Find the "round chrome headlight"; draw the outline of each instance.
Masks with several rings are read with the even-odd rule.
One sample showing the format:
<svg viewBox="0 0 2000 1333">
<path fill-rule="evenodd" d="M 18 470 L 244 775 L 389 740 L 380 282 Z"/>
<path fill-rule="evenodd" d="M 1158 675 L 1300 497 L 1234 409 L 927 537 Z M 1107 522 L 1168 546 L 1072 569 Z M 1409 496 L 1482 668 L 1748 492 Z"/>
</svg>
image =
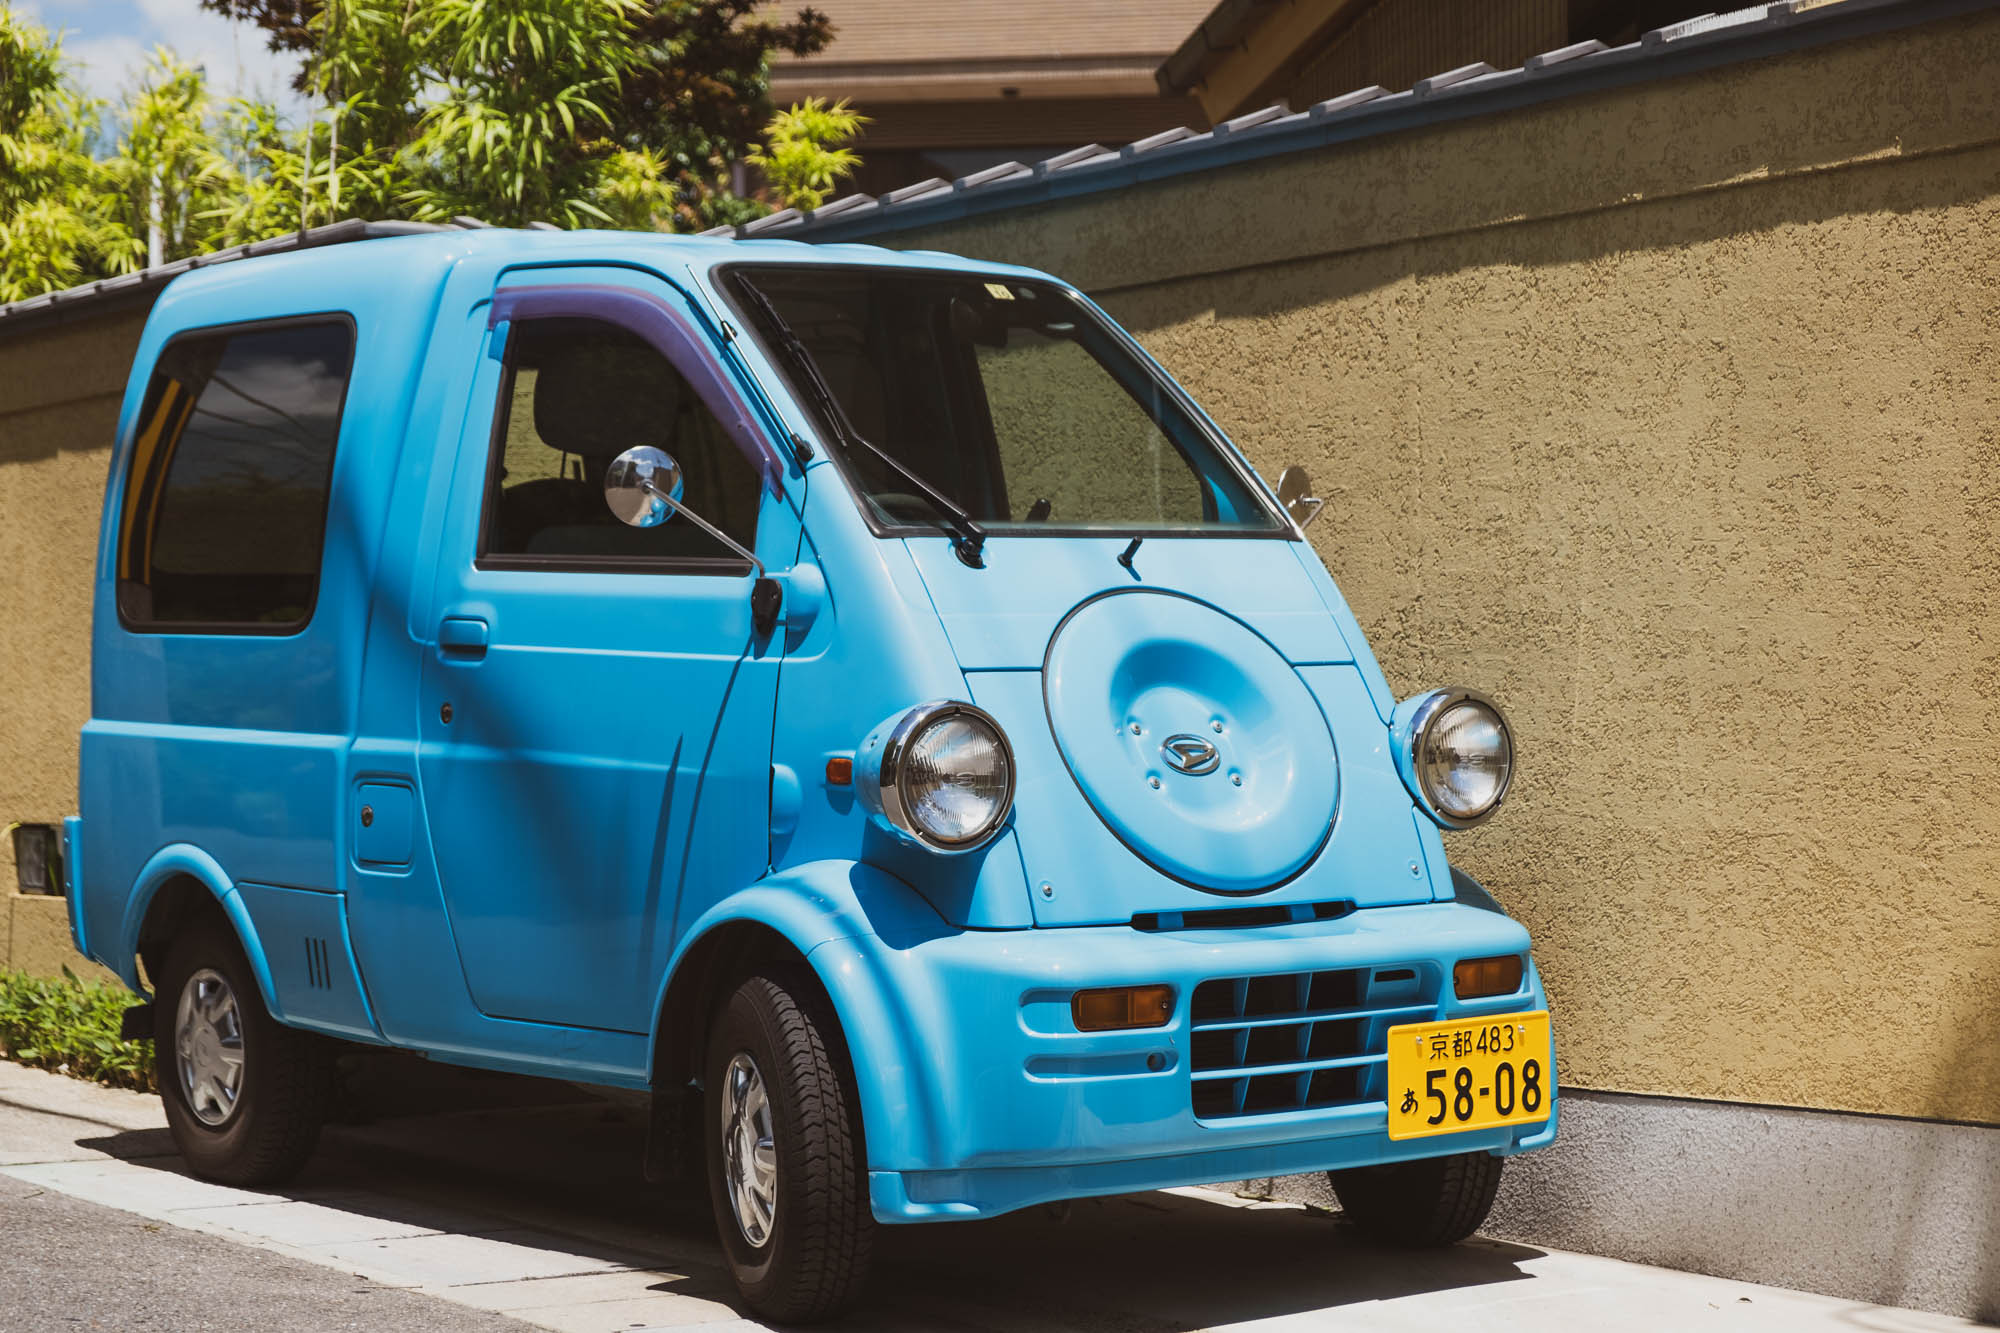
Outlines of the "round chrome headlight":
<svg viewBox="0 0 2000 1333">
<path fill-rule="evenodd" d="M 1510 785 L 1514 764 L 1512 735 L 1500 708 L 1487 697 L 1469 689 L 1455 687 L 1431 691 L 1407 702 L 1397 708 L 1395 731 L 1405 781 L 1433 819 L 1448 828 L 1468 828 L 1485 820 L 1499 807 Z"/>
<path fill-rule="evenodd" d="M 966 702 L 938 701 L 917 707 L 869 737 L 857 758 L 857 787 L 864 803 L 897 832 L 935 851 L 970 851 L 986 842 L 1008 817 L 1014 791 L 1014 758 L 1004 732 L 988 714 Z"/>
</svg>

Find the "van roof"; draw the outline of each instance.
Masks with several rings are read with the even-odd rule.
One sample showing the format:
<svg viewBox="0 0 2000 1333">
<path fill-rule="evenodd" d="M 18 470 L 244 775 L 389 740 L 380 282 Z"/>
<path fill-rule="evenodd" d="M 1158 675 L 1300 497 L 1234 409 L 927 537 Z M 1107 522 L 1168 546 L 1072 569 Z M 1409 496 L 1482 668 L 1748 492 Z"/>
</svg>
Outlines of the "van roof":
<svg viewBox="0 0 2000 1333">
<path fill-rule="evenodd" d="M 676 262 L 706 268 L 727 262 L 782 260 L 972 270 L 1019 276 L 1030 276 L 1033 271 L 929 251 L 893 250 L 865 244 L 817 244 L 795 240 L 753 239 L 610 230 L 564 230 L 541 224 L 522 229 L 496 228 L 465 217 L 446 225 L 394 221 L 349 220 L 165 264 L 0 306 L 0 340 L 53 324 L 152 305 L 169 282 L 191 272 L 254 261 L 250 271 L 234 270 L 238 279 L 268 268 L 272 281 L 282 281 L 283 257 L 303 251 L 367 241 L 395 241 L 399 257 L 407 258 L 411 248 L 434 249 L 440 255 L 515 255 L 535 259 L 571 255 L 579 260 L 671 255 Z M 354 250 L 355 259 L 364 261 L 369 250 Z"/>
</svg>

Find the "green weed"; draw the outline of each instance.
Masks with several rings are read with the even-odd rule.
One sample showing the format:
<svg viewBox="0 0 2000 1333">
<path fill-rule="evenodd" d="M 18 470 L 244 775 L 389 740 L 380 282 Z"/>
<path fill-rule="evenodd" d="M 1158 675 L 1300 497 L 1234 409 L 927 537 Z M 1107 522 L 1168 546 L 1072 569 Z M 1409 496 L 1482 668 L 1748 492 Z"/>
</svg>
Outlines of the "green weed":
<svg viewBox="0 0 2000 1333">
<path fill-rule="evenodd" d="M 17 1062 L 113 1086 L 151 1092 L 156 1090 L 152 1041 L 145 1039 L 129 1041 L 119 1037 L 123 1011 L 138 1000 L 122 987 L 80 980 L 65 967 L 63 978 L 44 978 L 0 968 L 0 1054 Z"/>
</svg>

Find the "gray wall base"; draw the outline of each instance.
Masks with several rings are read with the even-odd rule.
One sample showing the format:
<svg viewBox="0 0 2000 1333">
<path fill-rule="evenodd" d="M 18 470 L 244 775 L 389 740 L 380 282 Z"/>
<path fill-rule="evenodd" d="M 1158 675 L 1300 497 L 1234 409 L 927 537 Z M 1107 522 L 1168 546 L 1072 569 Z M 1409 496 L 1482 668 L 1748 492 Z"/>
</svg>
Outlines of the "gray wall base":
<svg viewBox="0 0 2000 1333">
<path fill-rule="evenodd" d="M 1547 1150 L 1511 1159 L 1485 1232 L 1496 1237 L 1890 1305 L 2000 1323 L 2000 1128 L 1569 1090 L 1565 1089 L 1558 1142 Z M 1245 1193 L 1337 1207 L 1323 1174 L 1241 1182 Z"/>
</svg>

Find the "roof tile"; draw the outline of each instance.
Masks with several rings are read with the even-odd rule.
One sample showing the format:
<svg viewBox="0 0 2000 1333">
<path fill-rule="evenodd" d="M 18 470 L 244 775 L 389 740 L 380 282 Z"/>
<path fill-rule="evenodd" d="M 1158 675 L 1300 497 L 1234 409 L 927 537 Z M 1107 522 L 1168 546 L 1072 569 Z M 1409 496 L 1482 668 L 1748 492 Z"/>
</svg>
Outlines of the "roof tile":
<svg viewBox="0 0 2000 1333">
<path fill-rule="evenodd" d="M 1169 129 L 1136 141 L 1118 150 L 1121 157 L 1128 158 L 1188 139 L 1195 136 L 1196 131 L 1184 126 Z"/>
<path fill-rule="evenodd" d="M 952 189 L 961 191 L 991 182 L 999 181 L 1019 176 L 1032 176 L 1033 168 L 1017 161 L 1008 161 L 961 177 L 953 182 Z"/>
<path fill-rule="evenodd" d="M 942 191 L 949 191 L 950 182 L 940 177 L 932 177 L 908 186 L 887 192 L 879 197 L 881 203 L 885 206 L 903 203 L 911 199 Z"/>
<path fill-rule="evenodd" d="M 1371 85 L 1315 104 L 1306 112 L 1312 120 L 1323 120 L 1352 110 L 1387 95 L 1389 90 L 1379 85 Z"/>
<path fill-rule="evenodd" d="M 1100 144 L 1091 143 L 1056 154 L 1036 164 L 1034 170 L 1036 174 L 1043 175 L 1081 165 L 1105 156 L 1116 156 Z"/>
<path fill-rule="evenodd" d="M 1528 73 L 1534 74 L 1561 64 L 1606 50 L 1606 44 L 1596 39 L 1588 40 L 1529 57 L 1522 66 Z"/>
<path fill-rule="evenodd" d="M 1413 85 L 1411 91 L 1416 98 L 1425 98 L 1458 84 L 1496 72 L 1492 66 L 1484 62 L 1477 62 L 1418 80 Z"/>
<path fill-rule="evenodd" d="M 1288 107 L 1280 102 L 1222 122 L 1216 125 L 1211 132 L 1217 139 L 1265 125 L 1290 114 Z"/>
</svg>

